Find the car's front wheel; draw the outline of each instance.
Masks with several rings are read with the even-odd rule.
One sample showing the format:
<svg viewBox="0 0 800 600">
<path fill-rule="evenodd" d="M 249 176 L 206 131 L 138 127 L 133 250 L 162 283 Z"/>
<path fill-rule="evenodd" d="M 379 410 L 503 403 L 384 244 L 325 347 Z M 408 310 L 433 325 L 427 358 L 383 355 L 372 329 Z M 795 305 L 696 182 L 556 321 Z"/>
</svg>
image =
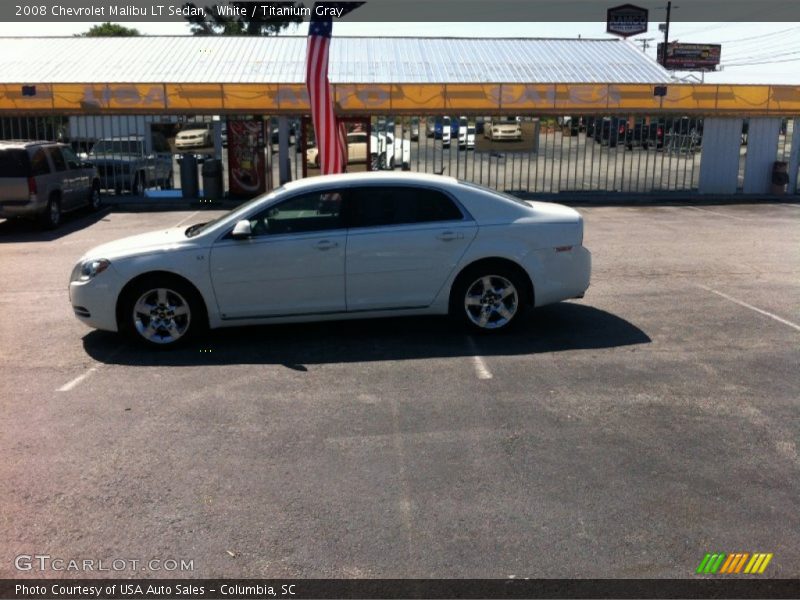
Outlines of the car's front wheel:
<svg viewBox="0 0 800 600">
<path fill-rule="evenodd" d="M 191 286 L 180 280 L 167 277 L 153 277 L 139 281 L 127 291 L 121 303 L 120 318 L 120 329 L 134 339 L 151 347 L 175 347 L 198 335 L 208 324 L 202 300 L 199 295 Z"/>
<path fill-rule="evenodd" d="M 479 332 L 496 332 L 508 330 L 522 321 L 528 302 L 526 296 L 524 283 L 518 273 L 502 264 L 482 266 L 470 269 L 462 274 L 456 282 L 451 297 L 450 313 L 464 324 L 468 329 Z"/>
</svg>

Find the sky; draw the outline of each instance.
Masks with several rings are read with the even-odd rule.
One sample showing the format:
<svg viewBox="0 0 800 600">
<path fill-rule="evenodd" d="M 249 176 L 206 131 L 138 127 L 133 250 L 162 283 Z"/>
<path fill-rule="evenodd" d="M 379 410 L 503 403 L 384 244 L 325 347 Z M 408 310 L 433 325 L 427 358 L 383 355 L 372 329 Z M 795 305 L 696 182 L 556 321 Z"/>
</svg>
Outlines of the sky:
<svg viewBox="0 0 800 600">
<path fill-rule="evenodd" d="M 670 41 L 722 44 L 722 71 L 704 74 L 705 83 L 800 84 L 800 22 L 762 23 L 697 23 L 672 21 L 670 28 Z M 334 35 L 374 36 L 477 37 L 531 37 L 600 38 L 615 37 L 605 33 L 605 23 L 561 23 L 493 22 L 471 23 L 448 22 L 445 27 L 440 22 L 380 23 L 361 23 L 337 22 L 334 26 Z M 92 23 L 32 23 L 26 28 L 23 23 L 1 22 L 0 36 L 41 35 L 50 36 L 71 35 L 87 31 Z M 128 22 L 123 25 L 137 28 L 141 33 L 149 35 L 192 35 L 186 23 Z M 643 40 L 649 40 L 647 54 L 655 59 L 656 44 L 664 39 L 657 22 L 651 22 L 648 33 L 628 39 L 641 46 Z M 304 36 L 307 32 L 307 23 L 286 30 L 288 34 Z M 682 78 L 690 73 L 675 73 Z M 693 73 L 699 79 L 701 73 Z"/>
</svg>

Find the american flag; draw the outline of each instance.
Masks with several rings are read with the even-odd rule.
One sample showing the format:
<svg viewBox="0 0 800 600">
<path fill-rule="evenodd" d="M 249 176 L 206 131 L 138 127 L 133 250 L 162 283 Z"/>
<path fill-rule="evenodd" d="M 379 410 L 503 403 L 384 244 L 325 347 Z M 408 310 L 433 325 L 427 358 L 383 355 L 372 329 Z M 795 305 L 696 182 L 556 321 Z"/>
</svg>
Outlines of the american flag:
<svg viewBox="0 0 800 600">
<path fill-rule="evenodd" d="M 346 126 L 335 117 L 333 93 L 328 77 L 328 61 L 330 41 L 332 32 L 332 16 L 317 16 L 315 3 L 309 28 L 306 63 L 306 80 L 320 163 L 321 174 L 344 173 L 347 162 Z M 320 6 L 345 8 L 343 14 L 360 6 L 363 2 L 341 2 L 339 3 L 321 3 Z"/>
</svg>

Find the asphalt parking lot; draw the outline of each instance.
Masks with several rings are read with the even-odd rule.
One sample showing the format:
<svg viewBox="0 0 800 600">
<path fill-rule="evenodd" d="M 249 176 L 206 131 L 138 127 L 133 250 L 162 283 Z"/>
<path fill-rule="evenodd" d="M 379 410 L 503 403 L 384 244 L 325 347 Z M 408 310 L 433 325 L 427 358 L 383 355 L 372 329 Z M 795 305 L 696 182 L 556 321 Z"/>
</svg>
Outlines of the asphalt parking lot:
<svg viewBox="0 0 800 600">
<path fill-rule="evenodd" d="M 93 245 L 139 232 L 202 221 L 215 213 L 179 212 L 143 213 L 109 212 L 71 217 L 58 231 L 43 233 L 28 225 L 0 221 L 0 394 L 1 428 L 0 577 L 84 576 L 88 573 L 18 571 L 15 556 L 43 554 L 64 559 L 193 560 L 193 571 L 111 572 L 120 577 L 690 577 L 706 552 L 774 552 L 766 577 L 800 577 L 800 369 L 800 203 L 719 206 L 581 207 L 594 263 L 592 284 L 585 299 L 539 309 L 521 331 L 497 337 L 467 337 L 443 319 L 428 318 L 263 327 L 213 332 L 204 343 L 173 352 L 145 352 L 108 333 L 89 330 L 72 316 L 66 284 L 76 260 Z"/>
</svg>

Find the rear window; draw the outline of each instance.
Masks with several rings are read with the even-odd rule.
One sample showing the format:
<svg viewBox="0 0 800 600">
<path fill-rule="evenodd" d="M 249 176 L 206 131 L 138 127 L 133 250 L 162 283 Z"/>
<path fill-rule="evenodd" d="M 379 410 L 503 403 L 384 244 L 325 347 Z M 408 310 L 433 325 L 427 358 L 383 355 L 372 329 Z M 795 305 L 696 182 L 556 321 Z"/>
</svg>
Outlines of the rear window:
<svg viewBox="0 0 800 600">
<path fill-rule="evenodd" d="M 26 178 L 30 176 L 30 162 L 27 152 L 23 149 L 2 149 L 0 152 L 0 178 L 16 178 L 21 177 Z"/>
</svg>

